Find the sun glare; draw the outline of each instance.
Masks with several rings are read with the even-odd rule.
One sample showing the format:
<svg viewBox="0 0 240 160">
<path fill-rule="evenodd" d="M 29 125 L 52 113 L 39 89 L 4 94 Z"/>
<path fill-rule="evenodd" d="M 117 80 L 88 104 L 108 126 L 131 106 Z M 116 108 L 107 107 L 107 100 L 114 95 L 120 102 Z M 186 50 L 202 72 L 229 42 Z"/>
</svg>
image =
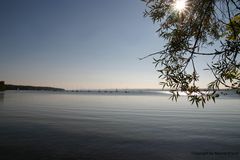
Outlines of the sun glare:
<svg viewBox="0 0 240 160">
<path fill-rule="evenodd" d="M 186 0 L 176 0 L 174 6 L 175 10 L 179 11 L 179 12 L 183 11 L 186 7 Z"/>
</svg>

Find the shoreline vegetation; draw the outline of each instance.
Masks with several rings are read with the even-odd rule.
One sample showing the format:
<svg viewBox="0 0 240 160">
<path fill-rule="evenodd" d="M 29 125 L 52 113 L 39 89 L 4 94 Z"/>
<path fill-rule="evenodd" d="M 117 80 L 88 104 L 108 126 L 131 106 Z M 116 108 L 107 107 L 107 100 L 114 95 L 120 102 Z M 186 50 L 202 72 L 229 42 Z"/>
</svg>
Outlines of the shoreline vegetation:
<svg viewBox="0 0 240 160">
<path fill-rule="evenodd" d="M 4 81 L 0 81 L 0 91 L 11 90 L 34 90 L 43 91 L 41 90 L 48 91 L 65 91 L 65 89 L 52 87 L 36 86 L 20 85 L 5 84 L 5 82 Z"/>
</svg>

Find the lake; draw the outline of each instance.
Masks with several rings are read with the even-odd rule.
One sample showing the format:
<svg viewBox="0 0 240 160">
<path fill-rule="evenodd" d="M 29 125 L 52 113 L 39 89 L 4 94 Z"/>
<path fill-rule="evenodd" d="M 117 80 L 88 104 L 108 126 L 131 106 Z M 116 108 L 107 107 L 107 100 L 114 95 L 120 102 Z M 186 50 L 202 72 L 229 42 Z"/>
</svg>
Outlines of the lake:
<svg viewBox="0 0 240 160">
<path fill-rule="evenodd" d="M 217 99 L 216 103 L 210 102 L 204 108 L 193 105 L 186 101 L 186 97 L 181 97 L 177 103 L 168 99 L 170 95 L 162 94 L 89 94 L 72 93 L 62 92 L 32 91 L 6 91 L 0 93 L 0 160 L 16 160 L 20 159 L 29 160 L 72 160 L 171 160 L 189 160 L 187 159 L 212 160 L 240 160 L 240 101 L 239 97 L 221 97 Z"/>
</svg>

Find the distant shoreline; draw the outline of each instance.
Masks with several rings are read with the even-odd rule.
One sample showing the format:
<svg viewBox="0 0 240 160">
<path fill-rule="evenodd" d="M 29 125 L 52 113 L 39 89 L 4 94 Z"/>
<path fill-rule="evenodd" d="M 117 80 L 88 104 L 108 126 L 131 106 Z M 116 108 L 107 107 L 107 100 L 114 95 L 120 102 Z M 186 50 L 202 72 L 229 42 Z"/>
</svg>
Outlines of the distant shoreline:
<svg viewBox="0 0 240 160">
<path fill-rule="evenodd" d="M 61 88 L 52 87 L 40 86 L 22 85 L 5 84 L 4 81 L 0 81 L 0 91 L 15 90 L 25 90 L 44 91 L 62 91 L 80 93 L 139 93 L 156 93 L 162 91 L 170 92 L 175 90 L 167 89 L 149 89 L 151 88 L 145 89 L 126 89 L 128 88 L 123 89 L 119 88 L 113 89 L 79 89 L 69 90 Z M 225 92 L 228 91 L 234 92 L 238 94 L 239 94 L 239 92 L 238 90 L 230 89 L 221 89 L 217 90 L 219 93 L 226 94 Z M 199 89 L 202 91 L 207 91 L 207 89 Z M 179 92 L 181 92 L 180 90 Z"/>
<path fill-rule="evenodd" d="M 65 89 L 52 87 L 36 86 L 21 85 L 17 85 L 7 84 L 5 86 L 5 90 L 32 90 L 43 91 L 41 90 L 48 91 L 65 91 Z"/>
</svg>

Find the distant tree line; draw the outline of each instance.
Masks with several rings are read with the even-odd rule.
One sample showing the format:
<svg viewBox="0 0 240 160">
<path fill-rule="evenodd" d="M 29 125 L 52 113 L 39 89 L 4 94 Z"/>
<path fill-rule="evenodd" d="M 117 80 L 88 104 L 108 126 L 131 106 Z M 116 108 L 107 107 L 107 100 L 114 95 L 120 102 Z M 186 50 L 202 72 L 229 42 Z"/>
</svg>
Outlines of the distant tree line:
<svg viewBox="0 0 240 160">
<path fill-rule="evenodd" d="M 0 91 L 2 91 L 6 90 L 6 87 L 4 81 L 0 81 Z"/>
<path fill-rule="evenodd" d="M 38 90 L 53 91 L 63 91 L 65 90 L 61 88 L 47 87 L 37 86 L 33 86 L 17 85 L 5 84 L 4 81 L 0 81 L 0 91 L 9 90 Z"/>
</svg>

